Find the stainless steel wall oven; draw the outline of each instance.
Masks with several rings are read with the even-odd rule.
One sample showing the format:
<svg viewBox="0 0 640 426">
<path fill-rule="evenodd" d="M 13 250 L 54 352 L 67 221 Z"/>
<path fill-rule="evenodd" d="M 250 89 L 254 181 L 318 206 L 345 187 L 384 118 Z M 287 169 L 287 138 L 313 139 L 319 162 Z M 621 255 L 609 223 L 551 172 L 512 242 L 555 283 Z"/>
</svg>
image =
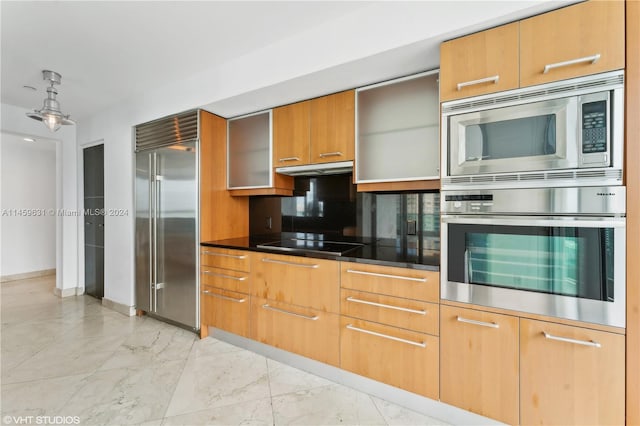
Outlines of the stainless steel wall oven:
<svg viewBox="0 0 640 426">
<path fill-rule="evenodd" d="M 625 327 L 625 188 L 621 186 L 608 187 L 537 188 L 521 189 L 499 189 L 448 191 L 442 193 L 441 284 L 441 295 L 443 299 L 621 327 Z"/>
</svg>

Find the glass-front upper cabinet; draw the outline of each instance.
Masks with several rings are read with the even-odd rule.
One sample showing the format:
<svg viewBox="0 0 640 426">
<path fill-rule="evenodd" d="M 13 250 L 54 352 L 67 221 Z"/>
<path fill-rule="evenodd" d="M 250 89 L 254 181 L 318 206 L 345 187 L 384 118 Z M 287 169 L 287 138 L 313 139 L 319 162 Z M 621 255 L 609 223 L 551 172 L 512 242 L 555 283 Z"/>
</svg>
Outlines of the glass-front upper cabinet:
<svg viewBox="0 0 640 426">
<path fill-rule="evenodd" d="M 439 99 L 438 70 L 418 74 L 357 89 L 356 103 L 356 183 L 365 183 L 422 180 L 439 179 Z"/>
<path fill-rule="evenodd" d="M 228 120 L 227 155 L 227 164 L 228 168 L 227 185 L 229 189 L 259 188 L 272 186 L 272 118 L 271 110 L 270 110 Z"/>
</svg>

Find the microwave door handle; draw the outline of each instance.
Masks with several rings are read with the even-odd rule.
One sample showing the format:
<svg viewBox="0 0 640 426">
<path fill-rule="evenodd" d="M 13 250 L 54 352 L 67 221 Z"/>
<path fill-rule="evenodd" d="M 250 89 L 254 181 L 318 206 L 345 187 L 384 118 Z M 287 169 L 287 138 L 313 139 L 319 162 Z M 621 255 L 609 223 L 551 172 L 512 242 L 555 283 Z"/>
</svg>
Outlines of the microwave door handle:
<svg viewBox="0 0 640 426">
<path fill-rule="evenodd" d="M 469 260 L 469 252 L 468 248 L 466 248 L 464 254 L 464 275 L 465 283 L 471 283 L 471 276 L 473 271 L 472 270 Z"/>
</svg>

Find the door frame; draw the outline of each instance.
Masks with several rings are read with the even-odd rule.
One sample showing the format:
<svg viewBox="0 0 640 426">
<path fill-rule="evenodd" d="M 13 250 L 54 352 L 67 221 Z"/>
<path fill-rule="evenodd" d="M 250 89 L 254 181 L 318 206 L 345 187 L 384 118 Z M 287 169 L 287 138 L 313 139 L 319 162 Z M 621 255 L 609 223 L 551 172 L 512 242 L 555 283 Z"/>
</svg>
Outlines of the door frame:
<svg viewBox="0 0 640 426">
<path fill-rule="evenodd" d="M 104 145 L 106 149 L 106 145 L 103 138 L 92 141 L 78 144 L 78 152 L 77 154 L 78 162 L 77 174 L 78 178 L 77 183 L 78 205 L 83 212 L 85 208 L 84 201 L 84 149 L 100 145 Z M 84 245 L 85 241 L 84 226 L 84 220 L 78 220 L 78 295 L 85 294 L 85 258 Z M 106 226 L 107 217 L 105 214 L 105 230 Z M 105 194 L 105 209 L 106 207 L 106 192 Z M 104 253 L 106 254 L 106 240 Z M 106 288 L 106 279 L 105 281 L 105 290 Z"/>
</svg>

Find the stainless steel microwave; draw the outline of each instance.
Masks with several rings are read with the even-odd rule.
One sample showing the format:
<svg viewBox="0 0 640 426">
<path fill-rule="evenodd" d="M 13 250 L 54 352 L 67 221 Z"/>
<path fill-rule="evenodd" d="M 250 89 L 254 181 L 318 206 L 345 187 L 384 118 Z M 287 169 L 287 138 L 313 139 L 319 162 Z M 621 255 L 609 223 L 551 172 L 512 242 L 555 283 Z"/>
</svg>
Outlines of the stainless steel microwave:
<svg viewBox="0 0 640 426">
<path fill-rule="evenodd" d="M 609 185 L 622 185 L 624 104 L 624 71 L 615 71 L 596 75 L 448 102 L 442 104 L 442 189 L 461 189 L 477 187 L 507 188 L 514 187 L 547 187 Z"/>
</svg>

